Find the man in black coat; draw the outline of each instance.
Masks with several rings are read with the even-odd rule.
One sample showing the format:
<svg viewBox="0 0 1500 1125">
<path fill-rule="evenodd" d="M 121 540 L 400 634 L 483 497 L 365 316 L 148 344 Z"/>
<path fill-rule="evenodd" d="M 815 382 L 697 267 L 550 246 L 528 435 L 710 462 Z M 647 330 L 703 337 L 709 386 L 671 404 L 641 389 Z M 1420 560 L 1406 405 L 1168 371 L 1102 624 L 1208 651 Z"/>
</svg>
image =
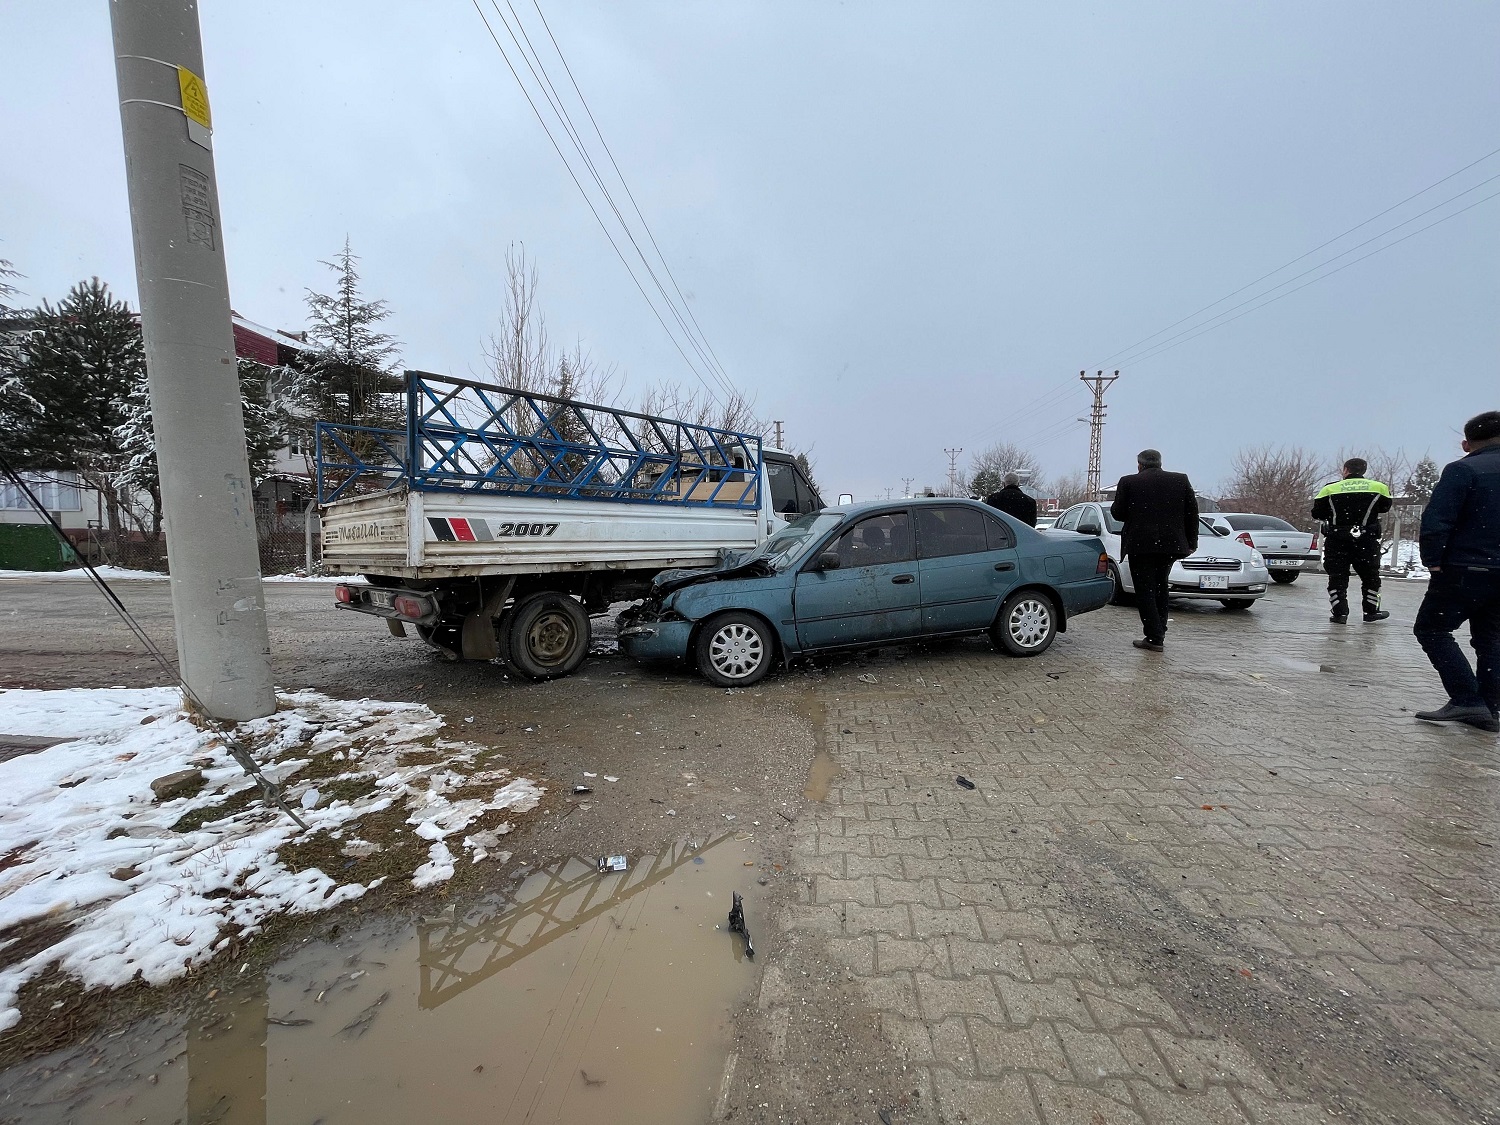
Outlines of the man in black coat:
<svg viewBox="0 0 1500 1125">
<path fill-rule="evenodd" d="M 1019 476 L 1013 472 L 1005 475 L 1003 488 L 984 499 L 986 504 L 1011 516 L 1032 527 L 1036 526 L 1038 510 L 1036 500 L 1021 490 Z"/>
<path fill-rule="evenodd" d="M 1123 523 L 1121 554 L 1128 560 L 1145 637 L 1133 642 L 1134 647 L 1162 652 L 1167 624 L 1169 573 L 1173 563 L 1192 554 L 1197 548 L 1199 527 L 1198 508 L 1194 490 L 1186 474 L 1162 471 L 1161 454 L 1152 448 L 1138 453 L 1138 473 L 1120 478 L 1110 514 Z"/>
<path fill-rule="evenodd" d="M 1489 411 L 1471 418 L 1465 425 L 1462 446 L 1468 456 L 1446 465 L 1421 518 L 1420 555 L 1431 576 L 1413 631 L 1439 674 L 1450 701 L 1436 710 L 1416 713 L 1416 718 L 1432 722 L 1460 722 L 1488 732 L 1500 732 L 1500 411 Z M 1478 666 L 1472 669 L 1452 633 L 1467 619 Z"/>
</svg>

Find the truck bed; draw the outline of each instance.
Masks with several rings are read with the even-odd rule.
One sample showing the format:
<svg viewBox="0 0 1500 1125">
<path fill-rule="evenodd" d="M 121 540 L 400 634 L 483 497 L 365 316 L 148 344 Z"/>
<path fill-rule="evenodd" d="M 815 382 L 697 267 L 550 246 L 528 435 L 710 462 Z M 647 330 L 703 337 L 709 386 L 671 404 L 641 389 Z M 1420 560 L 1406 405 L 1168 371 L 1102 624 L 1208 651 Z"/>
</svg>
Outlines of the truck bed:
<svg viewBox="0 0 1500 1125">
<path fill-rule="evenodd" d="M 721 551 L 751 549 L 765 533 L 757 528 L 760 512 L 726 507 L 677 507 L 490 493 L 422 492 L 399 488 L 333 502 L 322 515 L 324 571 L 335 574 L 374 574 L 427 579 L 449 577 L 709 566 L 716 562 Z"/>
</svg>

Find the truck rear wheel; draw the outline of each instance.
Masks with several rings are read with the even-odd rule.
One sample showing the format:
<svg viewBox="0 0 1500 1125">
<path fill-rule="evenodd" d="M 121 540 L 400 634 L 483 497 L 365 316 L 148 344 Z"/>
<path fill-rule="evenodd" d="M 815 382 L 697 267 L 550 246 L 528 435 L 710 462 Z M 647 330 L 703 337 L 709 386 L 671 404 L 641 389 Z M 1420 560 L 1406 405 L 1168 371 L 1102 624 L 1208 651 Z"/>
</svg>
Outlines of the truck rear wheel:
<svg viewBox="0 0 1500 1125">
<path fill-rule="evenodd" d="M 522 599 L 510 612 L 506 636 L 505 656 L 511 666 L 532 679 L 548 679 L 570 674 L 584 662 L 590 646 L 590 622 L 582 606 L 571 596 L 555 591 L 542 591 Z"/>
</svg>

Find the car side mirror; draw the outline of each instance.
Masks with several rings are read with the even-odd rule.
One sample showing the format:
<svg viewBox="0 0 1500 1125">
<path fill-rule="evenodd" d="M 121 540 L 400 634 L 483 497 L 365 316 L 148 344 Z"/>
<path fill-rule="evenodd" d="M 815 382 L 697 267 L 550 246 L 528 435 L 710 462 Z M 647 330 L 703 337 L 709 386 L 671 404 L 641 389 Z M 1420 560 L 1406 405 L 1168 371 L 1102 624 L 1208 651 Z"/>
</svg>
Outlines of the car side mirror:
<svg viewBox="0 0 1500 1125">
<path fill-rule="evenodd" d="M 1098 524 L 1091 522 L 1079 524 L 1077 531 L 1081 534 L 1098 536 L 1102 534 L 1102 529 Z"/>
<path fill-rule="evenodd" d="M 1216 526 L 1215 525 L 1212 529 L 1217 536 L 1222 537 L 1229 537 L 1231 533 L 1228 529 Z"/>
<path fill-rule="evenodd" d="M 841 560 L 837 551 L 830 550 L 822 553 L 818 560 L 817 569 L 821 571 L 836 570 L 841 568 Z"/>
</svg>

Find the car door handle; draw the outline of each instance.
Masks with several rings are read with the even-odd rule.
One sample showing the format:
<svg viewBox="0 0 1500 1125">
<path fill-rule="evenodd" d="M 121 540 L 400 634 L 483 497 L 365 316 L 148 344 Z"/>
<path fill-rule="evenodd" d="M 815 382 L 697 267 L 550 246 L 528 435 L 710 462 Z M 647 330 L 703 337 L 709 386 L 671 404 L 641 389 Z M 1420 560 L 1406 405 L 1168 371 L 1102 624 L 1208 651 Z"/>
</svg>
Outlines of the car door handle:
<svg viewBox="0 0 1500 1125">
<path fill-rule="evenodd" d="M 1009 571 L 1015 569 L 1015 564 L 1012 562 L 1003 562 L 995 564 L 994 569 L 997 571 Z"/>
<path fill-rule="evenodd" d="M 907 584 L 914 581 L 914 575 L 910 574 L 901 574 L 893 576 L 891 580 L 893 584 Z"/>
</svg>

